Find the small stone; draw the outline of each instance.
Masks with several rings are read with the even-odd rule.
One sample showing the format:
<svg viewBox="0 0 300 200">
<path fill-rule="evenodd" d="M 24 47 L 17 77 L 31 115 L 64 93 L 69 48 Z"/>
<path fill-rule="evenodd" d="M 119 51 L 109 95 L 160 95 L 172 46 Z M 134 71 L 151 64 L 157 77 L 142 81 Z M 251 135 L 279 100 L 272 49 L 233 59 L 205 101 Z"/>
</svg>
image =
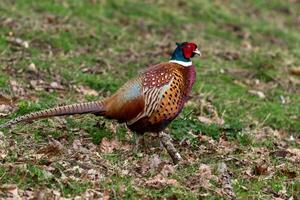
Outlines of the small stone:
<svg viewBox="0 0 300 200">
<path fill-rule="evenodd" d="M 50 85 L 50 87 L 54 89 L 59 88 L 59 84 L 56 82 L 51 82 Z"/>
<path fill-rule="evenodd" d="M 25 48 L 29 48 L 29 42 L 28 41 L 24 41 L 23 44 L 23 45 Z"/>
<path fill-rule="evenodd" d="M 28 66 L 28 70 L 31 72 L 37 73 L 38 71 L 35 64 L 33 63 L 32 63 Z"/>
</svg>

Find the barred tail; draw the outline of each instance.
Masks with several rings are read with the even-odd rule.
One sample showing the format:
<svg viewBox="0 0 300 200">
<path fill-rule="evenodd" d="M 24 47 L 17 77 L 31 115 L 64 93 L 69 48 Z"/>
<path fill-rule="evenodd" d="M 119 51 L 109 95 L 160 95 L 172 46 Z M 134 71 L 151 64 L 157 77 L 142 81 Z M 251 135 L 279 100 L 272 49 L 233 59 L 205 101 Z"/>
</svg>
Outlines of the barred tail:
<svg viewBox="0 0 300 200">
<path fill-rule="evenodd" d="M 104 105 L 102 101 L 95 101 L 93 102 L 81 103 L 69 105 L 58 107 L 48 109 L 40 111 L 27 114 L 11 120 L 2 125 L 0 125 L 0 129 L 6 128 L 18 123 L 23 122 L 29 121 L 56 116 L 70 115 L 77 114 L 82 114 L 89 113 L 102 115 L 105 111 Z"/>
</svg>

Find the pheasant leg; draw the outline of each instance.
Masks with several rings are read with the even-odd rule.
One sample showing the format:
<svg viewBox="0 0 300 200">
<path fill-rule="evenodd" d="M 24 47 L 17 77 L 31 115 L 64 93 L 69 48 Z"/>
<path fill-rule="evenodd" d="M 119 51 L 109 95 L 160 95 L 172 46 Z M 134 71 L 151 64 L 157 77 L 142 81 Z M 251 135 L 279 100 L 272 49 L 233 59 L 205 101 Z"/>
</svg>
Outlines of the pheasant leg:
<svg viewBox="0 0 300 200">
<path fill-rule="evenodd" d="M 172 143 L 172 140 L 170 136 L 164 132 L 160 132 L 159 135 L 161 141 L 163 145 L 172 159 L 174 164 L 178 164 L 179 161 L 183 159 L 182 158 L 181 156 Z"/>
</svg>

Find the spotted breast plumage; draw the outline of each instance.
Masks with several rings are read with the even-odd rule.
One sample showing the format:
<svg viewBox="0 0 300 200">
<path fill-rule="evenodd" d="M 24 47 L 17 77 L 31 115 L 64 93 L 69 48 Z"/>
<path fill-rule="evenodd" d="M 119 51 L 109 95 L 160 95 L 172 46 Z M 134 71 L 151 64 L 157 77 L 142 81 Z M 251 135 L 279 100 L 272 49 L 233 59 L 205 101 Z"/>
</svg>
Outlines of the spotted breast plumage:
<svg viewBox="0 0 300 200">
<path fill-rule="evenodd" d="M 193 65 L 187 68 L 175 63 L 161 63 L 154 68 L 147 71 L 142 74 L 141 83 L 143 87 L 143 91 L 142 93 L 145 104 L 142 112 L 141 112 L 135 117 L 127 122 L 127 125 L 133 130 L 138 133 L 149 132 L 158 132 L 162 130 L 179 114 L 182 109 L 184 104 L 187 100 L 188 94 L 195 79 L 195 69 Z"/>
<path fill-rule="evenodd" d="M 20 122 L 32 121 L 37 119 L 55 116 L 78 114 L 90 113 L 103 116 L 109 118 L 118 120 L 120 122 L 125 122 L 130 129 L 138 134 L 142 134 L 146 132 L 160 132 L 179 114 L 188 98 L 188 95 L 191 90 L 194 83 L 196 75 L 195 68 L 192 64 L 191 58 L 195 55 L 200 53 L 196 44 L 186 42 L 178 44 L 169 62 L 164 62 L 153 66 L 142 72 L 135 78 L 126 83 L 114 94 L 101 101 L 82 103 L 52 108 L 28 114 L 11 120 L 0 126 L 0 128 L 4 128 Z"/>
</svg>

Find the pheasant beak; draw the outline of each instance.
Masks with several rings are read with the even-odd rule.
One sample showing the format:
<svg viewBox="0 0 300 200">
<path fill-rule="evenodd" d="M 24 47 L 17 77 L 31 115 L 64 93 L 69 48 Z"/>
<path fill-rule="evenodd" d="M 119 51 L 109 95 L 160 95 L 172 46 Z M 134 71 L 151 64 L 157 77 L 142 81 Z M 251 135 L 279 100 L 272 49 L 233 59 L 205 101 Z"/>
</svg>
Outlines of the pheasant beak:
<svg viewBox="0 0 300 200">
<path fill-rule="evenodd" d="M 201 53 L 199 49 L 198 48 L 192 52 L 196 54 L 200 56 L 201 56 Z"/>
</svg>

